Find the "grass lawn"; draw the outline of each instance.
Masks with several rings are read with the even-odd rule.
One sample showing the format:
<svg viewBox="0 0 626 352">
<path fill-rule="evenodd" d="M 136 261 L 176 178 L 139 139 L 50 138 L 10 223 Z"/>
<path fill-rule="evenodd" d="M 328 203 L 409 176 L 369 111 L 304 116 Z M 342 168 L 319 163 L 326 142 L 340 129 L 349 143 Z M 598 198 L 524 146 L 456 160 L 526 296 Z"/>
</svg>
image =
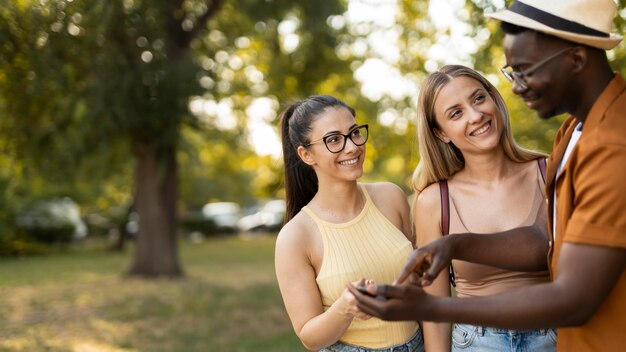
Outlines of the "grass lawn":
<svg viewBox="0 0 626 352">
<path fill-rule="evenodd" d="M 273 270 L 274 236 L 258 236 L 247 239 L 233 236 L 208 239 L 201 243 L 180 242 L 180 258 L 186 274 L 185 279 L 146 281 L 121 277 L 131 260 L 131 247 L 124 253 L 115 253 L 100 249 L 87 249 L 33 258 L 0 260 L 0 351 L 69 351 L 73 352 L 126 351 L 305 351 L 293 331 L 283 306 Z"/>
</svg>

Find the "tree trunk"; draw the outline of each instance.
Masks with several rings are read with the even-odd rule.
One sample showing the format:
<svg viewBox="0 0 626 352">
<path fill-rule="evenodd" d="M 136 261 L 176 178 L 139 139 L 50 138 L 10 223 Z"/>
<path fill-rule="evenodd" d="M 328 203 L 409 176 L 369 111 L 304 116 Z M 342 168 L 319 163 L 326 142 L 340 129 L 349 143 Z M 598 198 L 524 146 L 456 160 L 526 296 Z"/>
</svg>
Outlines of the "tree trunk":
<svg viewBox="0 0 626 352">
<path fill-rule="evenodd" d="M 136 240 L 136 252 L 133 265 L 127 274 L 132 276 L 149 277 L 179 277 L 183 275 L 178 261 L 176 231 L 176 218 L 175 205 L 177 182 L 177 166 L 174 146 L 167 147 L 164 154 L 160 153 L 155 143 L 136 143 L 134 147 L 136 159 L 136 173 L 135 177 L 136 185 L 135 202 L 136 210 L 139 216 L 139 229 Z"/>
</svg>

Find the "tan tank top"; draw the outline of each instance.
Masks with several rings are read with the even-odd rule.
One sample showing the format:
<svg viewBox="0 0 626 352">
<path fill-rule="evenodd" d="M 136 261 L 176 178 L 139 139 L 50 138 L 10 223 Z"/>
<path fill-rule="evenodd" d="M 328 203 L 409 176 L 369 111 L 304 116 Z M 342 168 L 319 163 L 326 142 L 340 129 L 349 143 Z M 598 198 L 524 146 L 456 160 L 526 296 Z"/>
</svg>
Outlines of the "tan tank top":
<svg viewBox="0 0 626 352">
<path fill-rule="evenodd" d="M 363 278 L 375 280 L 377 283 L 386 284 L 392 283 L 406 262 L 413 249 L 411 243 L 401 231 L 380 212 L 371 200 L 364 186 L 358 185 L 365 197 L 365 204 L 360 214 L 349 222 L 337 224 L 322 220 L 307 206 L 302 208 L 313 220 L 319 229 L 323 243 L 323 261 L 316 279 L 325 311 L 342 295 L 346 284 Z M 400 344 L 408 340 L 416 333 L 419 325 L 415 322 L 388 322 L 375 318 L 364 320 L 355 318 L 340 341 L 370 348 L 382 348 Z"/>
<path fill-rule="evenodd" d="M 456 291 L 458 297 L 470 297 L 487 296 L 530 285 L 548 282 L 550 280 L 548 271 L 530 272 L 515 272 L 485 265 L 476 264 L 457 260 L 452 261 L 456 279 Z M 546 199 L 544 195 L 544 181 L 538 169 L 537 176 L 537 183 L 533 203 L 528 216 L 518 227 L 530 226 L 530 231 L 535 231 L 549 238 L 546 217 Z M 466 233 L 470 232 L 463 223 L 462 216 L 455 204 L 453 195 L 450 193 L 450 233 Z"/>
</svg>

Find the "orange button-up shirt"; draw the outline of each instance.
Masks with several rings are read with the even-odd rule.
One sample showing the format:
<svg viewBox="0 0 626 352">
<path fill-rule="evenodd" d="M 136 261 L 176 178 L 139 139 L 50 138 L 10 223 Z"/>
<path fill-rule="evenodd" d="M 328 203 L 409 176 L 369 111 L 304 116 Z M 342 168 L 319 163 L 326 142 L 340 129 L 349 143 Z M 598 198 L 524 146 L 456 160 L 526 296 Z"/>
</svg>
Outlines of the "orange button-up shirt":
<svg viewBox="0 0 626 352">
<path fill-rule="evenodd" d="M 554 276 L 558 273 L 557 263 L 563 242 L 611 247 L 626 248 L 626 83 L 620 75 L 616 75 L 593 105 L 585 121 L 581 137 L 558 176 L 556 173 L 570 138 L 578 122 L 572 117 L 565 121 L 556 136 L 553 153 L 549 158 L 547 176 L 547 192 L 549 200 L 549 229 L 552 229 L 553 192 L 556 191 L 556 232 L 554 248 L 551 258 L 551 268 Z M 626 273 L 622 272 L 616 285 L 591 319 L 584 326 L 558 329 L 557 338 L 557 351 L 620 351 L 626 349 Z"/>
</svg>

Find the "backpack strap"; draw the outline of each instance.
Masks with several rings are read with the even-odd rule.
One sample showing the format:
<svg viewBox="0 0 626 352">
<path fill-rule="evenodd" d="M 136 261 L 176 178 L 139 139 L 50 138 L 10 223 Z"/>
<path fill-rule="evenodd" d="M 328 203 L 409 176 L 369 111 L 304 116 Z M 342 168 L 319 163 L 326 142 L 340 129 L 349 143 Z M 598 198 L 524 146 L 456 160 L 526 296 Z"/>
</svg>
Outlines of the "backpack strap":
<svg viewBox="0 0 626 352">
<path fill-rule="evenodd" d="M 440 190 L 441 208 L 441 220 L 442 234 L 445 236 L 449 234 L 450 214 L 449 201 L 448 188 L 448 184 L 447 180 L 439 181 Z"/>
<path fill-rule="evenodd" d="M 539 167 L 544 183 L 546 182 L 546 173 L 547 165 L 546 158 L 540 157 L 542 158 L 537 159 L 537 160 Z"/>
<path fill-rule="evenodd" d="M 450 216 L 449 197 L 448 188 L 448 184 L 447 180 L 439 181 L 440 190 L 441 208 L 441 219 L 442 235 L 445 236 L 449 234 Z M 456 286 L 454 270 L 452 264 L 450 264 L 449 269 L 449 274 L 450 282 L 452 286 Z"/>
</svg>

